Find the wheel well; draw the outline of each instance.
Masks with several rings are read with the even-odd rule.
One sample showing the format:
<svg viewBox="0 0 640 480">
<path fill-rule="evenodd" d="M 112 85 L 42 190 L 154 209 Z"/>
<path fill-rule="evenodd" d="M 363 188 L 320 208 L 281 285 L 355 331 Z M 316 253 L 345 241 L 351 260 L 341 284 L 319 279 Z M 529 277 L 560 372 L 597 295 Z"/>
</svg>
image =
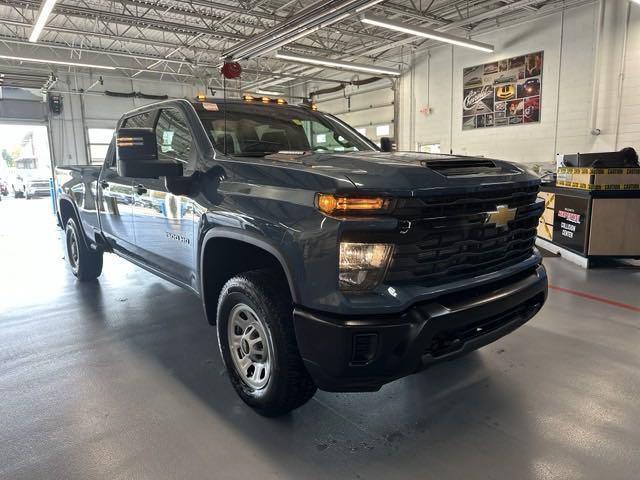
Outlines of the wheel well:
<svg viewBox="0 0 640 480">
<path fill-rule="evenodd" d="M 202 278 L 202 296 L 204 303 L 206 316 L 210 324 L 215 324 L 216 320 L 219 295 L 225 283 L 235 275 L 247 271 L 259 269 L 270 269 L 283 281 L 284 285 L 288 285 L 286 274 L 280 262 L 274 255 L 259 247 L 239 240 L 224 238 L 214 238 L 207 242 L 203 253 L 201 274 Z"/>
<path fill-rule="evenodd" d="M 62 229 L 65 229 L 68 219 L 75 216 L 75 212 L 71 203 L 68 200 L 62 199 L 60 201 L 59 213 L 62 224 Z"/>
</svg>

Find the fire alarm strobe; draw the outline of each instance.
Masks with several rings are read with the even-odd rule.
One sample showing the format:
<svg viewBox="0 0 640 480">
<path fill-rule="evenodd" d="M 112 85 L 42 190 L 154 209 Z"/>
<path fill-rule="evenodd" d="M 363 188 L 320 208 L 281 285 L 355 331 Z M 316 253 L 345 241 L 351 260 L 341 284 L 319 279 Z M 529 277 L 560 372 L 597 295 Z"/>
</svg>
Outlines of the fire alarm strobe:
<svg viewBox="0 0 640 480">
<path fill-rule="evenodd" d="M 242 69 L 238 62 L 225 62 L 221 68 L 221 72 L 225 78 L 229 79 L 233 79 L 238 77 L 241 75 Z"/>
</svg>

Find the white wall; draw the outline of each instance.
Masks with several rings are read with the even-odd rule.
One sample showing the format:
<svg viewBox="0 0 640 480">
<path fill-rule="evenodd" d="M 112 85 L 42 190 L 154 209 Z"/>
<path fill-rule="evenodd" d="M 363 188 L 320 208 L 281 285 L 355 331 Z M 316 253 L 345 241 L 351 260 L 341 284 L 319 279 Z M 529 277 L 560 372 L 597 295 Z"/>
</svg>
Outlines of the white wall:
<svg viewBox="0 0 640 480">
<path fill-rule="evenodd" d="M 56 165 L 88 164 L 86 128 L 115 128 L 116 122 L 125 112 L 153 101 L 137 98 L 123 98 L 108 96 L 101 93 L 105 90 L 126 93 L 134 91 L 152 95 L 167 95 L 171 98 L 193 98 L 202 90 L 191 85 L 168 82 L 158 82 L 142 81 L 114 78 L 105 78 L 103 85 L 96 85 L 84 95 L 76 94 L 79 89 L 87 90 L 100 77 L 60 77 L 53 90 L 62 92 L 63 102 L 63 113 L 58 116 L 50 114 L 50 119 L 53 153 Z"/>
<path fill-rule="evenodd" d="M 628 0 L 606 0 L 605 23 L 601 43 L 600 85 L 596 127 L 601 130 L 601 135 L 593 135 L 590 128 L 598 4 L 594 3 L 500 30 L 473 38 L 496 46 L 492 55 L 458 47 L 442 46 L 415 54 L 414 67 L 400 78 L 400 149 L 415 150 L 418 143 L 441 143 L 443 152 L 486 156 L 528 163 L 542 163 L 554 161 L 556 152 L 567 153 L 614 150 L 629 145 L 640 148 L 640 6 L 632 4 L 624 77 L 621 114 L 618 115 L 618 94 Z M 540 123 L 462 131 L 462 69 L 467 67 L 540 50 L 544 50 L 544 59 Z M 429 114 L 420 113 L 420 107 L 431 107 Z"/>
</svg>

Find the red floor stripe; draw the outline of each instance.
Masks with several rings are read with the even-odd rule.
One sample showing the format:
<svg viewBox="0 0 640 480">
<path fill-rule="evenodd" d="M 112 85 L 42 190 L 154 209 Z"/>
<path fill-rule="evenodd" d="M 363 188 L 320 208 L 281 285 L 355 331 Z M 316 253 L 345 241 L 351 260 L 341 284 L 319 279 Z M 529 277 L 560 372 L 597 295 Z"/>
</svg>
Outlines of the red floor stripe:
<svg viewBox="0 0 640 480">
<path fill-rule="evenodd" d="M 640 312 L 640 307 L 638 307 L 619 302 L 605 298 L 583 292 L 573 290 L 549 284 L 549 288 L 555 290 L 592 300 L 636 312 Z"/>
</svg>

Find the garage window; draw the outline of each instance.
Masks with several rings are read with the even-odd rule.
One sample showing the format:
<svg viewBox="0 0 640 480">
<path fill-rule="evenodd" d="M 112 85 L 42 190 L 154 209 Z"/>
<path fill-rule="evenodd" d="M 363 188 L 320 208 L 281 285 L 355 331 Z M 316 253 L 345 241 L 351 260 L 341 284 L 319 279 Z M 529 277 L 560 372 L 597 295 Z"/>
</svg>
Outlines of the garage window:
<svg viewBox="0 0 640 480">
<path fill-rule="evenodd" d="M 114 133 L 114 129 L 102 128 L 89 128 L 88 132 L 90 159 L 90 164 L 100 165 L 103 163 L 107 153 L 108 148 Z"/>
</svg>

